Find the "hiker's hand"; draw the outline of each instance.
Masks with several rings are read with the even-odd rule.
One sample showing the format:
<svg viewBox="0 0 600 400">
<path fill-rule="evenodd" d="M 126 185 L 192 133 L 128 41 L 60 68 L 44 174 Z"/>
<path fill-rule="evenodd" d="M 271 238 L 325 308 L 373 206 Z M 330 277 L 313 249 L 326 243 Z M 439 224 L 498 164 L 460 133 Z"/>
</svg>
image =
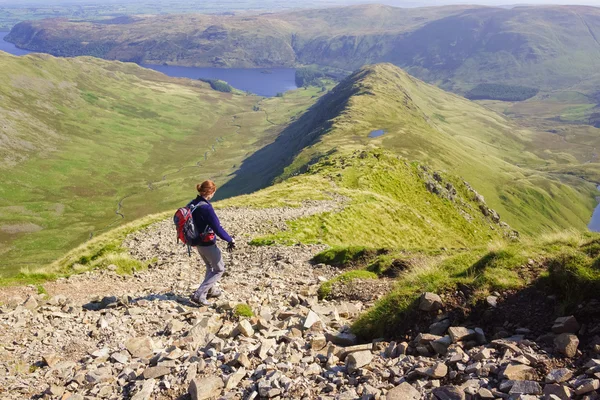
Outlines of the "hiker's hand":
<svg viewBox="0 0 600 400">
<path fill-rule="evenodd" d="M 232 238 L 232 241 L 228 243 L 227 250 L 227 251 L 231 253 L 236 248 L 235 239 Z"/>
</svg>

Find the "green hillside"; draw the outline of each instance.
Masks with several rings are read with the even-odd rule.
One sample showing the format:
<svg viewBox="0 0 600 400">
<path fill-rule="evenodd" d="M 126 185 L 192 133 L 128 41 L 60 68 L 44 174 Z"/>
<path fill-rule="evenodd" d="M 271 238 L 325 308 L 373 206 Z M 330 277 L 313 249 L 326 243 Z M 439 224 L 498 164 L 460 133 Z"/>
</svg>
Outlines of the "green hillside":
<svg viewBox="0 0 600 400">
<path fill-rule="evenodd" d="M 23 268 L 35 269 L 52 261 L 90 237 L 146 215 L 172 209 L 194 196 L 194 187 L 198 180 L 212 178 L 222 185 L 246 156 L 273 140 L 289 121 L 313 103 L 318 90 L 292 92 L 282 98 L 266 99 L 255 96 L 228 94 L 212 90 L 207 83 L 171 78 L 135 65 L 90 58 L 60 59 L 45 55 L 16 57 L 0 52 L 0 66 L 4 78 L 0 85 L 0 275 L 11 275 Z"/>
<path fill-rule="evenodd" d="M 285 129 L 276 140 L 247 159 L 236 176 L 225 187 L 238 188 L 255 175 L 269 176 L 273 179 L 283 179 L 304 171 L 308 165 L 328 154 L 334 152 L 381 147 L 395 152 L 411 160 L 416 160 L 463 177 L 484 196 L 489 205 L 498 211 L 504 220 L 521 232 L 532 234 L 564 228 L 585 229 L 595 203 L 595 186 L 571 174 L 556 173 L 558 169 L 580 165 L 575 157 L 565 158 L 563 152 L 568 150 L 545 147 L 545 140 L 554 136 L 550 133 L 520 129 L 506 118 L 464 98 L 443 91 L 416 79 L 391 64 L 381 64 L 363 68 L 339 84 L 298 120 Z M 368 134 L 375 130 L 385 130 L 385 135 L 371 139 Z"/>
<path fill-rule="evenodd" d="M 482 83 L 518 85 L 545 90 L 570 87 L 596 73 L 600 55 L 600 8 L 579 6 L 552 6 L 501 8 L 469 6 L 430 7 L 405 9 L 378 5 L 364 5 L 251 16 L 179 15 L 139 16 L 122 23 L 93 23 L 60 19 L 25 22 L 16 25 L 7 39 L 27 49 L 44 51 L 59 55 L 91 55 L 118 60 L 191 66 L 248 67 L 294 66 L 301 64 L 316 64 L 353 70 L 370 63 L 390 62 L 425 80 L 462 93 Z"/>
</svg>

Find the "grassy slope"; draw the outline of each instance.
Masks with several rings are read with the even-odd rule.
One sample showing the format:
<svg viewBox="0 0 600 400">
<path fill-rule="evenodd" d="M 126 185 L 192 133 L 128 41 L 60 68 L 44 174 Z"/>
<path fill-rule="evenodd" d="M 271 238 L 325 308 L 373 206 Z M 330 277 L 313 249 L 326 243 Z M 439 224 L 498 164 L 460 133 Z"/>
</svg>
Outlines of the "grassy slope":
<svg viewBox="0 0 600 400">
<path fill-rule="evenodd" d="M 523 233 L 536 233 L 571 227 L 585 229 L 595 203 L 595 187 L 571 175 L 545 173 L 539 170 L 567 162 L 577 164 L 576 160 L 564 160 L 563 154 L 552 149 L 544 149 L 540 134 L 518 128 L 504 117 L 474 103 L 417 80 L 391 64 L 382 64 L 363 68 L 336 87 L 299 120 L 290 126 L 278 140 L 246 161 L 231 184 L 244 181 L 257 172 L 285 178 L 294 175 L 313 160 L 333 151 L 381 147 L 392 150 L 412 160 L 420 160 L 439 169 L 445 169 L 463 177 L 484 195 L 489 204 L 512 226 Z M 274 157 L 284 148 L 296 158 L 274 162 Z M 388 133 L 378 138 L 368 138 L 369 132 L 382 128 Z M 532 153 L 534 139 L 539 142 L 536 154 Z"/>
<path fill-rule="evenodd" d="M 87 58 L 63 59 L 40 55 L 21 57 L 0 54 L 0 66 L 6 79 L 0 82 L 0 143 L 0 233 L 1 275 L 14 274 L 22 266 L 36 267 L 51 261 L 88 238 L 124 222 L 174 207 L 193 195 L 193 188 L 197 180 L 212 177 L 221 185 L 248 154 L 271 141 L 289 121 L 313 102 L 317 91 L 300 91 L 275 99 L 225 94 L 211 90 L 207 84 L 186 80 L 178 80 L 132 65 Z M 116 212 L 120 201 L 122 218 Z"/>
<path fill-rule="evenodd" d="M 222 202 L 220 206 L 248 206 L 269 207 L 295 203 L 307 199 L 346 198 L 347 203 L 341 211 L 321 214 L 290 222 L 290 229 L 255 241 L 256 245 L 277 242 L 291 244 L 298 243 L 323 243 L 332 246 L 362 246 L 415 248 L 466 247 L 502 239 L 505 231 L 482 215 L 474 198 L 462 181 L 454 176 L 444 174 L 442 186 L 451 183 L 457 191 L 456 200 L 452 201 L 429 192 L 426 188 L 426 182 L 433 182 L 432 172 L 425 172 L 418 163 L 410 163 L 394 154 L 375 150 L 368 152 L 344 153 L 326 158 L 310 168 L 308 172 L 250 195 L 236 197 Z"/>
</svg>

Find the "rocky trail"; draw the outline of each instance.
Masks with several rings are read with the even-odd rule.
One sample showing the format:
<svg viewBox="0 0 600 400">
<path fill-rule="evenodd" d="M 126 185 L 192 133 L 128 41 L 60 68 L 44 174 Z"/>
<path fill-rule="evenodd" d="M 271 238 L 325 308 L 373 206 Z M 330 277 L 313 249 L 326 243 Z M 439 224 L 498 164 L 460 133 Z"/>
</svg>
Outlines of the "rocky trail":
<svg viewBox="0 0 600 400">
<path fill-rule="evenodd" d="M 450 299 L 431 293 L 423 294 L 418 305 L 421 314 L 432 320 L 426 331 L 397 342 L 361 342 L 348 330 L 351 323 L 377 296 L 366 302 L 355 300 L 318 301 L 316 293 L 320 283 L 339 273 L 330 266 L 313 264 L 309 261 L 323 246 L 249 246 L 244 243 L 258 235 L 285 228 L 287 220 L 344 207 L 342 202 L 307 202 L 304 207 L 263 210 L 231 209 L 218 211 L 224 226 L 238 237 L 239 247 L 232 255 L 225 255 L 227 271 L 220 284 L 223 294 L 211 308 L 198 307 L 187 300 L 200 281 L 204 270 L 196 253 L 189 259 L 185 247 L 175 245 L 175 231 L 168 220 L 129 236 L 125 243 L 134 257 L 152 261 L 151 268 L 123 277 L 110 270 L 96 271 L 47 284 L 48 296 L 38 296 L 33 287 L 5 288 L 0 291 L 0 399 L 46 398 L 67 400 L 98 399 L 286 399 L 438 399 L 597 399 L 600 386 L 600 361 L 588 356 L 583 363 L 577 333 L 585 329 L 572 317 L 558 319 L 546 337 L 548 346 L 534 338 L 529 330 L 507 324 L 491 337 L 475 326 L 456 326 L 445 311 Z M 240 303 L 249 305 L 254 315 L 248 319 L 234 313 Z M 488 297 L 489 307 L 496 307 L 501 298 Z"/>
</svg>

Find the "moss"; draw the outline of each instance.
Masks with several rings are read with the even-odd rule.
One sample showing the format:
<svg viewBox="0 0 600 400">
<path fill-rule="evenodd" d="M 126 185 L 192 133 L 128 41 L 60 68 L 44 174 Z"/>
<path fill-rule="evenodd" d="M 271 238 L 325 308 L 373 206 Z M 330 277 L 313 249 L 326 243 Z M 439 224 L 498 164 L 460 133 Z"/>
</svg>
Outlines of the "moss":
<svg viewBox="0 0 600 400">
<path fill-rule="evenodd" d="M 343 273 L 326 282 L 322 283 L 318 290 L 318 295 L 320 299 L 324 299 L 328 298 L 331 294 L 334 283 L 339 283 L 346 284 L 354 280 L 361 279 L 378 279 L 378 275 L 372 272 L 364 270 L 351 270 Z"/>
<path fill-rule="evenodd" d="M 254 314 L 251 308 L 248 304 L 243 303 L 237 304 L 234 309 L 234 315 L 238 317 L 245 317 L 250 318 L 254 316 Z"/>
<path fill-rule="evenodd" d="M 254 239 L 249 242 L 249 245 L 254 246 L 271 246 L 276 244 L 276 240 L 266 237 L 261 237 L 263 238 L 258 238 Z"/>
</svg>

